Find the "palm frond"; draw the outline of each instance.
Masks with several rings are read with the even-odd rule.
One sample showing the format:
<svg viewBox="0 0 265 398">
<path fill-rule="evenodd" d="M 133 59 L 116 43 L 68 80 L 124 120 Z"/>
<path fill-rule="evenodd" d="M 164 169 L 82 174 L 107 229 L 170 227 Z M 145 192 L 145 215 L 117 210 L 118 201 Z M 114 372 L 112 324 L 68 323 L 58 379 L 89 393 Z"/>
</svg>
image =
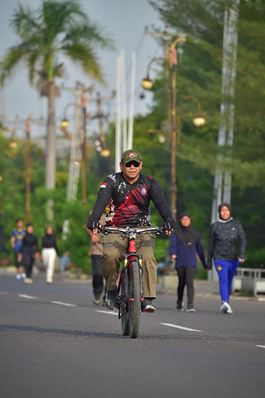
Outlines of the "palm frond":
<svg viewBox="0 0 265 398">
<path fill-rule="evenodd" d="M 105 83 L 102 73 L 101 66 L 98 59 L 95 51 L 89 45 L 85 43 L 77 42 L 63 46 L 61 50 L 63 51 L 65 55 L 69 56 L 72 60 L 72 61 L 80 64 L 84 72 L 90 76 L 90 77 L 98 79 L 100 82 Z"/>
<path fill-rule="evenodd" d="M 12 76 L 19 65 L 28 53 L 28 43 L 21 43 L 20 45 L 10 48 L 3 57 L 0 63 L 0 85 L 3 86 L 6 80 Z"/>
<path fill-rule="evenodd" d="M 72 23 L 69 27 L 64 39 L 65 42 L 71 42 L 82 41 L 98 45 L 102 48 L 115 49 L 113 41 L 109 36 L 108 38 L 104 36 L 104 29 L 102 26 L 95 23 L 91 23 L 82 25 L 79 25 Z"/>
<path fill-rule="evenodd" d="M 31 38 L 34 31 L 39 31 L 39 22 L 38 17 L 37 17 L 35 12 L 31 10 L 29 6 L 23 7 L 20 3 L 17 10 L 14 13 L 10 21 L 10 26 L 14 28 L 16 32 L 22 39 L 27 40 L 30 36 Z"/>
</svg>

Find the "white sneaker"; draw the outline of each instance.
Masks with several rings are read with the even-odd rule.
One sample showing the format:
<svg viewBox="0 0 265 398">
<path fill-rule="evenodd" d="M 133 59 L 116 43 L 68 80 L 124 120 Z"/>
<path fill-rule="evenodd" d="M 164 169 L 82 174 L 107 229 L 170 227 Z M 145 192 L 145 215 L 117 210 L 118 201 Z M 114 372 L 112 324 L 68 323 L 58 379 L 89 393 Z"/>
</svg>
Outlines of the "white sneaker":
<svg viewBox="0 0 265 398">
<path fill-rule="evenodd" d="M 230 305 L 229 304 L 229 308 L 227 312 L 229 314 L 233 314 L 233 311 Z"/>
<path fill-rule="evenodd" d="M 53 279 L 51 278 L 47 278 L 46 281 L 48 284 L 52 284 L 53 283 Z"/>
<path fill-rule="evenodd" d="M 31 278 L 25 278 L 24 281 L 24 283 L 28 284 L 32 284 L 33 282 Z"/>
<path fill-rule="evenodd" d="M 223 313 L 227 313 L 232 314 L 233 312 L 230 306 L 227 302 L 223 302 L 223 303 L 220 309 Z"/>
<path fill-rule="evenodd" d="M 26 278 L 26 274 L 24 273 L 22 273 L 21 276 L 22 279 L 25 279 Z"/>
<path fill-rule="evenodd" d="M 21 275 L 19 274 L 17 274 L 16 277 L 17 280 L 20 280 L 21 279 Z"/>
</svg>

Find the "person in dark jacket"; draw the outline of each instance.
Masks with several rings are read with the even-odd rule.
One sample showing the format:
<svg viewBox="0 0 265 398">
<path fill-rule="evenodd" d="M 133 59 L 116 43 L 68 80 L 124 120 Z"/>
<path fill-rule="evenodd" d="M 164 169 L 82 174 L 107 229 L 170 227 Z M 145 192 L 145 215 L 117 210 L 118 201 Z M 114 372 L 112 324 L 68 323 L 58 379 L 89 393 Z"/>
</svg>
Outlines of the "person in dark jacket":
<svg viewBox="0 0 265 398">
<path fill-rule="evenodd" d="M 160 185 L 155 179 L 149 176 L 141 174 L 142 164 L 142 159 L 140 153 L 132 149 L 125 151 L 122 155 L 120 165 L 121 172 L 116 173 L 109 176 L 104 180 L 98 193 L 98 198 L 86 227 L 97 234 L 100 218 L 107 205 L 106 224 L 118 227 L 146 227 L 150 226 L 149 219 L 150 215 L 149 210 L 150 201 L 152 200 L 164 221 L 164 225 L 166 234 L 170 235 L 176 226 L 169 207 L 165 199 L 164 194 Z M 102 267 L 103 273 L 107 286 L 106 307 L 112 310 L 117 306 L 117 290 L 116 283 L 120 265 L 127 248 L 127 239 L 125 240 L 116 234 L 110 234 L 103 237 L 103 246 Z M 146 234 L 136 238 L 137 252 L 143 256 L 143 287 L 145 299 L 142 303 L 142 310 L 156 311 L 152 300 L 156 298 L 156 278 L 157 264 L 154 255 L 155 239 L 154 235 Z"/>
<path fill-rule="evenodd" d="M 39 256 L 37 238 L 33 233 L 34 230 L 32 224 L 28 223 L 26 226 L 26 233 L 24 237 L 23 238 L 22 243 L 19 254 L 18 261 L 22 260 L 26 270 L 26 277 L 24 280 L 25 283 L 32 283 L 32 279 L 31 277 L 32 273 L 32 269 L 34 261 L 34 258 Z"/>
<path fill-rule="evenodd" d="M 235 220 L 231 216 L 231 204 L 224 202 L 219 205 L 218 209 L 220 220 L 219 220 L 211 225 L 208 254 L 208 266 L 211 270 L 212 264 L 212 259 L 214 259 L 214 264 L 219 277 L 219 281 L 220 293 L 222 301 L 222 305 L 220 309 L 223 313 L 233 314 L 233 312 L 229 303 L 229 297 L 231 293 L 232 281 L 239 263 L 245 262 L 246 258 L 246 239 L 244 231 L 240 222 Z M 240 251 L 238 255 L 238 241 L 240 244 Z"/>
<path fill-rule="evenodd" d="M 191 221 L 191 217 L 189 213 L 182 213 L 180 216 L 180 221 L 175 232 L 172 234 L 170 242 L 170 251 L 171 261 L 177 260 L 175 266 L 178 274 L 179 282 L 177 292 L 177 296 L 176 311 L 183 311 L 183 296 L 185 285 L 187 285 L 187 293 L 188 299 L 187 308 L 187 312 L 195 312 L 194 303 L 194 285 L 193 280 L 197 264 L 196 254 L 197 252 L 205 270 L 208 270 L 205 260 L 204 252 L 201 243 L 201 239 L 199 234 L 192 226 Z"/>
<path fill-rule="evenodd" d="M 53 281 L 54 268 L 55 264 L 56 256 L 58 253 L 55 237 L 53 233 L 53 229 L 51 226 L 47 226 L 45 231 L 45 235 L 42 240 L 42 247 L 41 254 L 43 261 L 44 265 L 46 268 L 46 282 L 50 285 Z"/>
</svg>

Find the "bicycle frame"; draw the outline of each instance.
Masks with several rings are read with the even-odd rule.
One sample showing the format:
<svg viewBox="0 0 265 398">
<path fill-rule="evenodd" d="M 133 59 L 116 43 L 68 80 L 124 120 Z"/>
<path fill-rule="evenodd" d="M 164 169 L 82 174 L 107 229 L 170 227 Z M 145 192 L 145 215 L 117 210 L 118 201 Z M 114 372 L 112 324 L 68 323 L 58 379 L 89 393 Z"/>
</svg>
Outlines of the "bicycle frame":
<svg viewBox="0 0 265 398">
<path fill-rule="evenodd" d="M 151 232 L 158 234 L 163 231 L 163 227 L 148 228 L 140 229 L 131 229 L 129 226 L 125 229 L 105 226 L 100 229 L 105 235 L 112 232 L 121 234 L 124 239 L 128 237 L 128 249 L 124 256 L 124 260 L 122 269 L 119 280 L 118 287 L 118 291 L 120 292 L 122 284 L 124 287 L 124 300 L 120 295 L 118 296 L 119 312 L 118 316 L 120 320 L 122 316 L 124 311 L 126 311 L 126 306 L 129 301 L 134 301 L 134 298 L 130 298 L 129 287 L 129 282 L 131 266 L 131 262 L 137 262 L 139 267 L 140 277 L 141 301 L 144 301 L 143 281 L 142 255 L 137 253 L 136 244 L 136 238 L 137 234 L 141 234 Z M 144 312 L 153 312 L 148 310 Z"/>
</svg>

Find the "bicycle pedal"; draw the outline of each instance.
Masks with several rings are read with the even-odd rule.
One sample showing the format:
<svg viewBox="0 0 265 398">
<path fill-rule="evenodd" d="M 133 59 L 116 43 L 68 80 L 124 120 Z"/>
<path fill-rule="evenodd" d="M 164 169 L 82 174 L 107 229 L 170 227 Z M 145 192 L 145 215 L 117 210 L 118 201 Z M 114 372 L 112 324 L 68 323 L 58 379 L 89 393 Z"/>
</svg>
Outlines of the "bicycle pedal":
<svg viewBox="0 0 265 398">
<path fill-rule="evenodd" d="M 143 310 L 140 312 L 151 313 L 156 312 L 153 310 Z"/>
</svg>

